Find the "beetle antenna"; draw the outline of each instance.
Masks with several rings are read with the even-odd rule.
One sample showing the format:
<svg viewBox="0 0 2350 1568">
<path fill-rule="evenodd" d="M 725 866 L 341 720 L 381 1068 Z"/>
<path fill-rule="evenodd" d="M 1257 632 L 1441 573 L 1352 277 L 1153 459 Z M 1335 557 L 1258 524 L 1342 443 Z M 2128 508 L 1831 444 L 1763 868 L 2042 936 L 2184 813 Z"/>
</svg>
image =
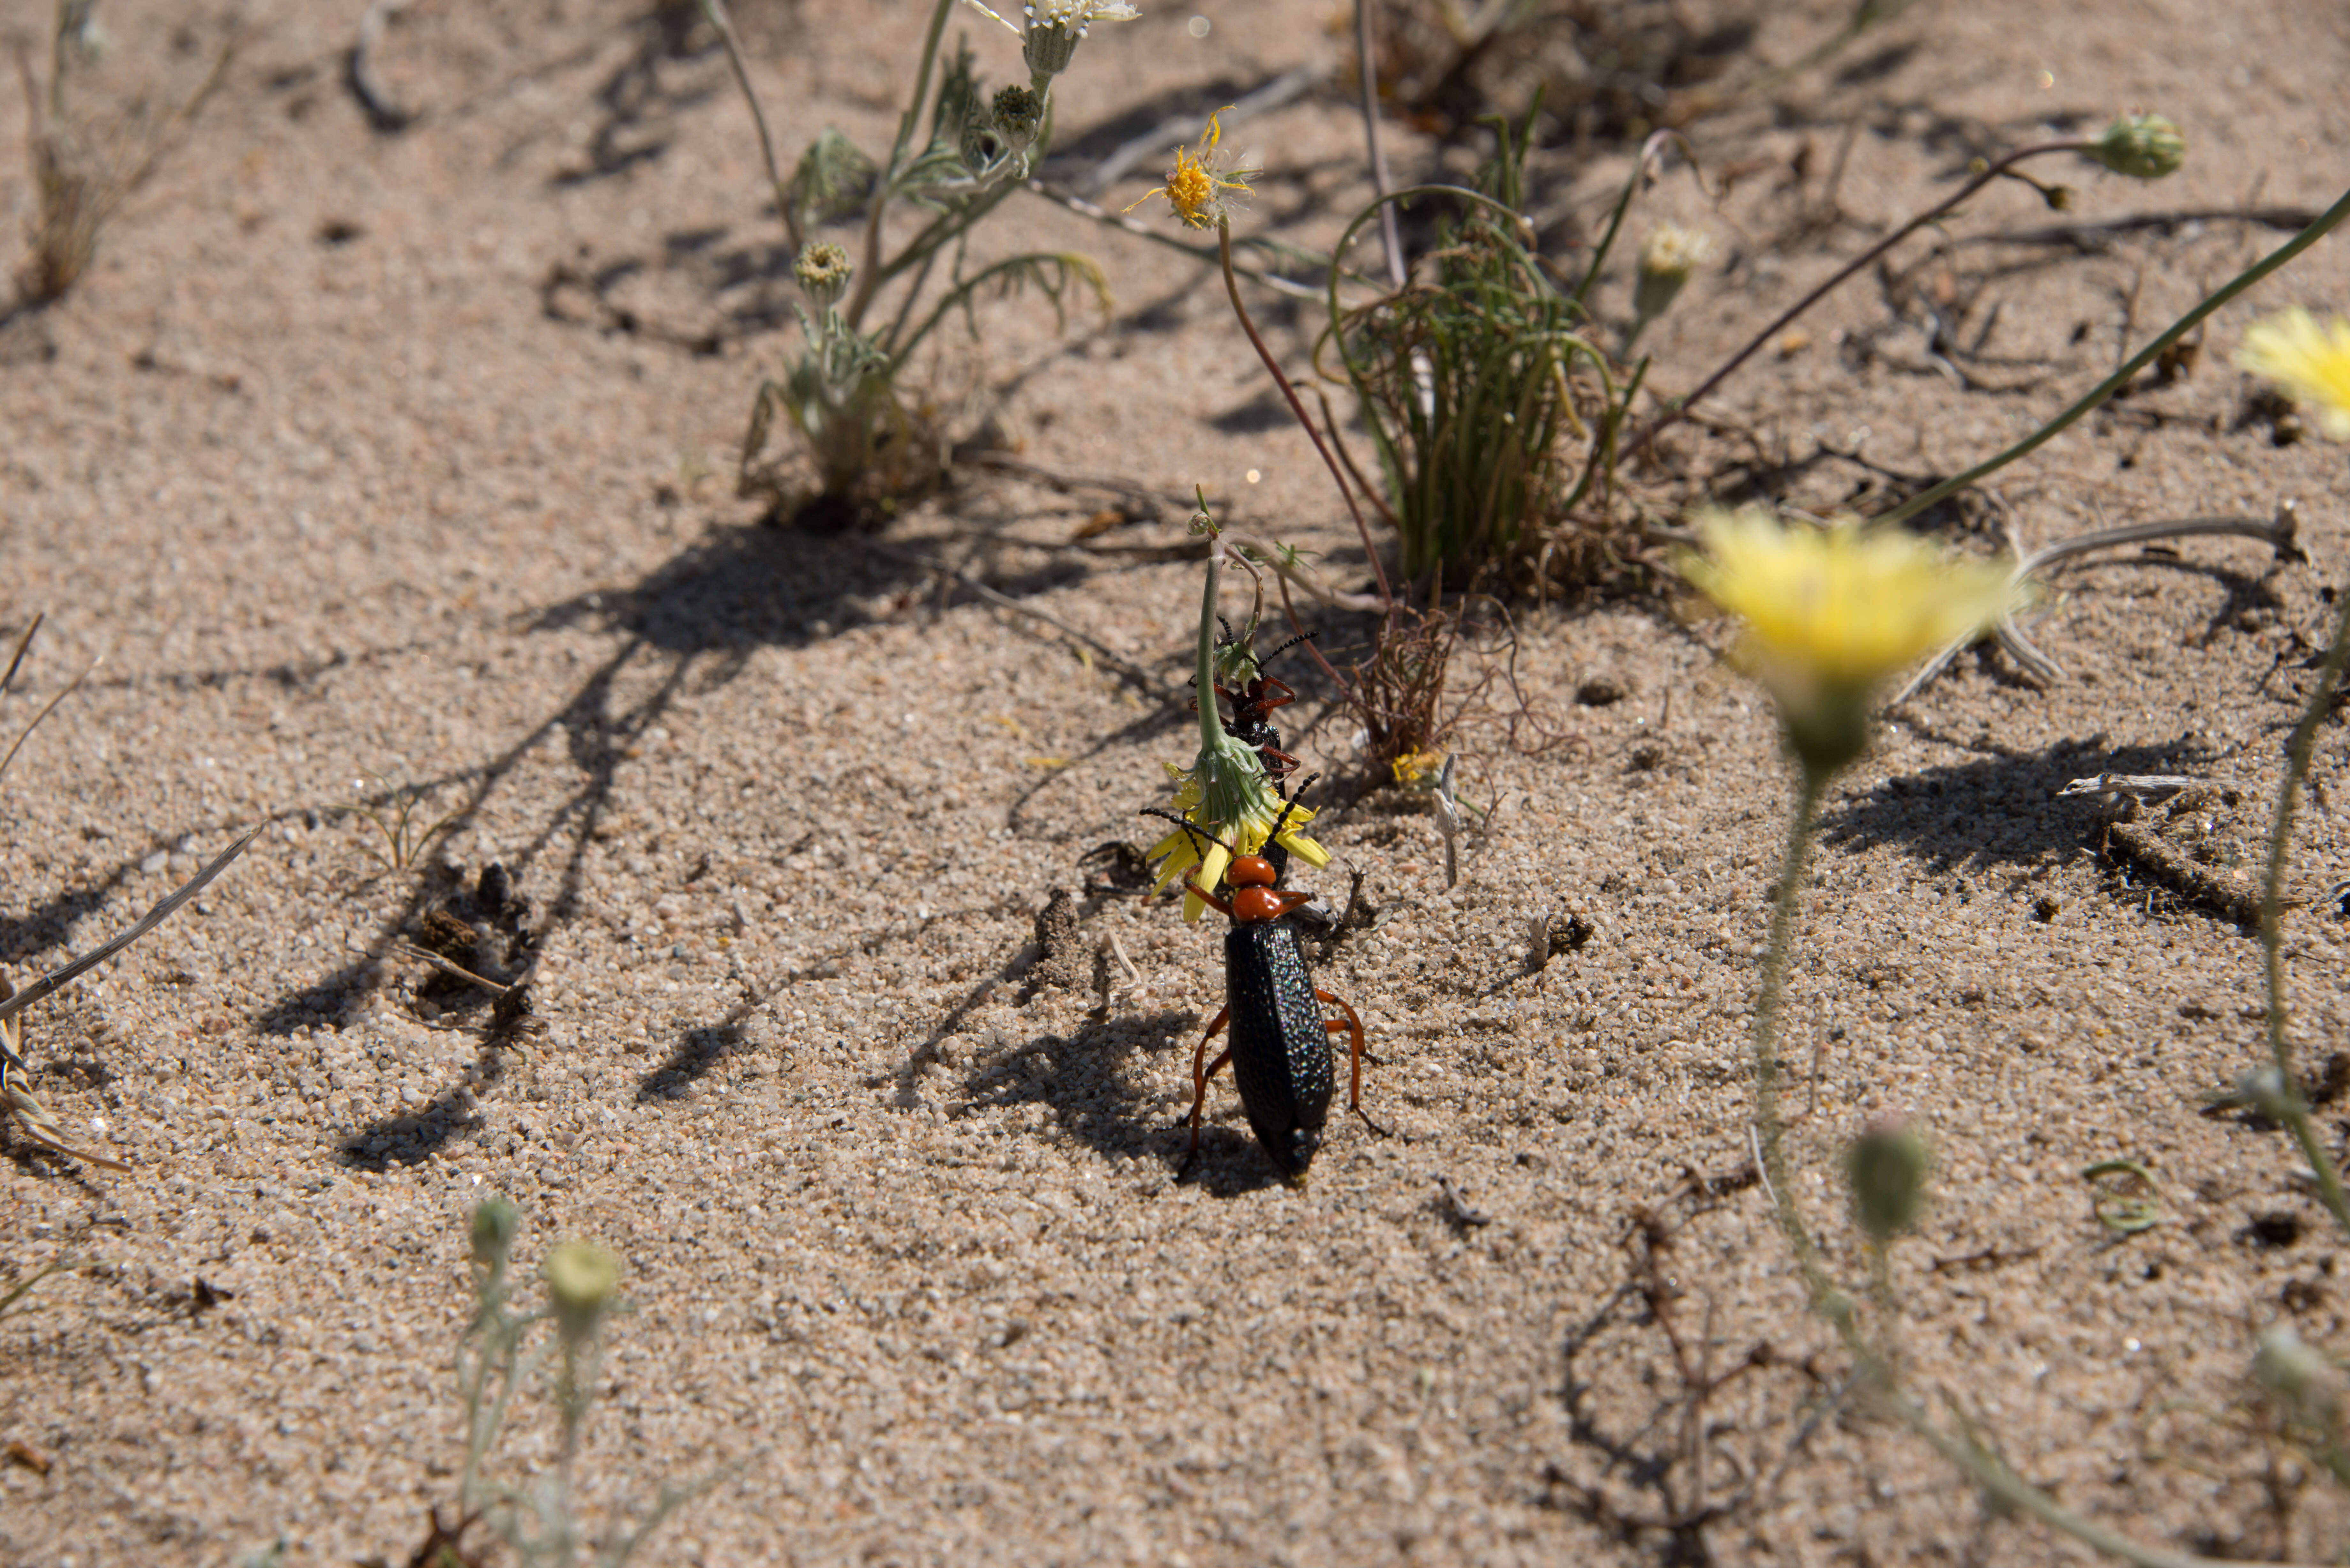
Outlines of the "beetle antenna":
<svg viewBox="0 0 2350 1568">
<path fill-rule="evenodd" d="M 1286 799 L 1274 826 L 1265 836 L 1269 844 L 1279 837 L 1291 813 L 1300 805 L 1304 793 L 1318 781 L 1320 774 L 1309 774 L 1299 784 L 1295 792 Z"/>
<path fill-rule="evenodd" d="M 1318 629 L 1304 632 L 1288 639 L 1267 654 L 1261 656 L 1258 660 L 1260 666 L 1269 663 L 1284 652 L 1299 644 L 1312 640 L 1318 635 Z"/>
<path fill-rule="evenodd" d="M 1175 824 L 1195 838 L 1206 840 L 1226 849 L 1228 853 L 1235 853 L 1230 845 L 1205 831 L 1187 818 L 1163 808 L 1143 807 L 1140 814 L 1160 818 Z"/>
</svg>

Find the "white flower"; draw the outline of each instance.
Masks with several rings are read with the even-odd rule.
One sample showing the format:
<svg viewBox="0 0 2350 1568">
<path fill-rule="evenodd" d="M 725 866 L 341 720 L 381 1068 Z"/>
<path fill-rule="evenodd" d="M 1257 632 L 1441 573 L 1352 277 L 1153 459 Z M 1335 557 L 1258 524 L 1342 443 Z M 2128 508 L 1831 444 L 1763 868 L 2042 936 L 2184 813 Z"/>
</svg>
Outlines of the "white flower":
<svg viewBox="0 0 2350 1568">
<path fill-rule="evenodd" d="M 1077 41 L 1085 37 L 1093 22 L 1135 20 L 1141 13 L 1125 0 L 1034 0 L 1024 8 L 1029 25 L 1024 28 L 980 0 L 963 0 L 1023 39 L 1024 57 L 1039 88 L 1067 68 Z"/>
</svg>

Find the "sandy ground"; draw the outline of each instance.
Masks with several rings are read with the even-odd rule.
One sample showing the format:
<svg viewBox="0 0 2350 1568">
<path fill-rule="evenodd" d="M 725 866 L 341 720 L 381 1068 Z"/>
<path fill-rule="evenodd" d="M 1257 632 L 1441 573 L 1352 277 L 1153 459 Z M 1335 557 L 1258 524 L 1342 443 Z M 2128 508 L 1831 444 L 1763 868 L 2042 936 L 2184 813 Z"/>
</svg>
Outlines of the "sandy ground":
<svg viewBox="0 0 2350 1568">
<path fill-rule="evenodd" d="M 1466 735 L 1464 778 L 1503 805 L 1447 887 L 1425 805 L 1378 791 L 1324 819 L 1343 866 L 1367 872 L 1375 928 L 1324 968 L 1364 1014 L 1377 1056 L 1366 1100 L 1391 1136 L 1340 1124 L 1304 1189 L 1284 1187 L 1251 1141 L 1228 1089 L 1194 1179 L 1176 1182 L 1191 1044 L 1222 997 L 1213 928 L 1185 925 L 1103 882 L 1089 850 L 1146 836 L 1162 763 L 1187 759 L 1189 716 L 1037 624 L 943 589 L 946 562 L 1181 686 L 1197 569 L 1170 546 L 1195 481 L 1233 520 L 1363 566 L 1309 452 L 1272 403 L 1211 271 L 1039 202 L 1018 207 L 1020 241 L 1079 247 L 1101 259 L 1118 297 L 1107 326 L 1055 323 L 1034 300 L 988 306 L 985 353 L 946 343 L 926 377 L 941 403 L 992 410 L 1024 461 L 1122 475 L 1170 498 L 1159 519 L 1070 545 L 1103 501 L 980 474 L 893 526 L 881 540 L 816 538 L 760 523 L 731 464 L 754 382 L 795 341 L 762 178 L 722 57 L 690 36 L 672 51 L 638 7 L 574 0 L 494 12 L 425 0 L 393 26 L 380 67 L 419 119 L 399 134 L 369 129 L 342 78 L 356 6 L 261 0 L 223 97 L 123 213 L 83 286 L 5 330 L 0 368 L 1 626 L 51 617 L 11 713 L 105 660 L 18 760 L 7 793 L 0 961 L 19 981 L 119 929 L 245 825 L 271 825 L 245 861 L 162 932 L 29 1016 L 41 1098 L 136 1170 L 118 1177 L 9 1144 L 0 1282 L 71 1259 L 0 1326 L 0 1562 L 224 1565 L 283 1540 L 288 1564 L 408 1560 L 461 1457 L 455 1336 L 467 1312 L 465 1215 L 493 1190 L 525 1214 L 525 1266 L 562 1235 L 601 1240 L 628 1263 L 588 1451 L 587 1502 L 602 1522 L 637 1517 L 664 1480 L 716 1487 L 654 1539 L 649 1560 L 723 1563 L 1905 1563 L 2070 1561 L 1846 1395 L 1752 1179 L 1743 1040 L 1788 782 L 1755 693 L 1719 663 L 1720 626 L 1648 600 L 1528 617 L 1520 676 L 1572 742 L 1537 758 Z M 1912 703 L 1828 805 L 1790 1002 L 1801 1194 L 1846 1278 L 1864 1276 L 1833 1178 L 1835 1149 L 1873 1118 L 1909 1116 L 1931 1138 L 1933 1206 L 1894 1264 L 1910 1386 L 2073 1507 L 2161 1544 L 2227 1555 L 2340 1559 L 2345 1496 L 2278 1437 L 2245 1369 L 2260 1330 L 2345 1348 L 2341 1240 L 2325 1224 L 2286 1140 L 2241 1117 L 2203 1112 L 2257 1056 L 2262 1033 L 2258 946 L 2226 912 L 2254 871 L 2304 668 L 2344 576 L 2343 452 L 2281 444 L 2230 364 L 2254 312 L 2350 302 L 2338 239 L 2220 315 L 2189 375 L 2144 389 L 2000 478 L 2006 514 L 2027 539 L 2298 499 L 2306 564 L 2222 539 L 2106 556 L 2063 576 L 2033 623 L 2066 670 L 2044 691 L 1972 654 Z M 1996 450 L 2341 192 L 2350 31 L 2334 7 L 1921 5 L 1774 102 L 1703 122 L 1720 205 L 1670 175 L 1644 207 L 1715 234 L 1717 265 L 1646 344 L 1664 389 L 1685 387 L 1970 157 L 2132 108 L 2188 130 L 2189 165 L 2149 188 L 2074 164 L 2052 213 L 2019 185 L 1854 283 L 1666 446 L 1684 493 L 1765 493 L 1814 507 Z M 1313 0 L 1199 0 L 1103 28 L 1064 84 L 1061 177 L 1336 47 Z M 924 8 L 773 6 L 743 19 L 779 137 L 883 136 Z M 396 954 L 424 914 L 496 860 L 529 901 L 545 1033 L 525 1050 L 484 1045 L 460 993 Z M 2339 898 L 2348 797 L 2330 731 L 2300 840 L 2289 941 L 2298 1039 L 2314 1068 L 2350 1023 Z M 1326 244 L 1365 192 L 1358 125 L 1335 88 L 1229 132 L 1270 166 L 1249 223 Z M 104 11 L 126 94 L 146 72 L 186 71 L 218 16 L 126 4 Z M 1562 244 L 1588 232 L 1627 168 L 1616 139 L 1535 161 Z M 463 822 L 403 870 L 350 804 L 407 791 Z M 2140 1160 L 2158 1182 L 2159 1223 L 2119 1237 L 2099 1224 L 2080 1171 Z M 2120 826 L 2095 801 L 2054 797 L 2104 768 L 2215 782 Z M 1034 916 L 1055 888 L 1080 894 L 1081 937 L 1062 986 L 1032 968 Z M 1772 9 L 1752 60 L 1785 59 L 1849 11 L 1842 3 Z M 1349 767 L 1347 725 L 1290 669 L 1309 764 Z M 13 236 L 31 210 L 20 118 L 0 114 L 0 224 Z M 1467 168 L 1474 145 L 1397 131 L 1399 178 Z M 501 1474 L 521 1480 L 552 1453 L 543 1406 L 518 1411 Z M 1529 959 L 1532 922 L 1568 915 L 1589 932 L 1542 968 Z M 1317 314 L 1259 296 L 1293 365 Z M 1673 1336 L 1724 1381 L 1693 1416 Z M 1931 309 L 1961 313 L 1960 369 L 1929 354 Z M 1010 40 L 972 22 L 987 68 L 1014 67 Z"/>
</svg>

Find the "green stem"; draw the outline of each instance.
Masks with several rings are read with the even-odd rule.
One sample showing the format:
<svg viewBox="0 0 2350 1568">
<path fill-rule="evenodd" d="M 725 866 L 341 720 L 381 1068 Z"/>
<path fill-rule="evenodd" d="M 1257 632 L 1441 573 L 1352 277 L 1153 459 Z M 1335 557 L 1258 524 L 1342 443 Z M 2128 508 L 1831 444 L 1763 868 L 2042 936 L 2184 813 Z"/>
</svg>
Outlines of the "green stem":
<svg viewBox="0 0 2350 1568">
<path fill-rule="evenodd" d="M 944 25 L 954 0 L 938 0 L 925 39 L 914 89 L 907 104 L 888 164 L 882 171 L 868 213 L 862 238 L 860 261 L 852 294 L 841 314 L 852 329 L 859 327 L 866 312 L 884 279 L 881 259 L 883 219 L 929 92 L 929 86 Z"/>
<path fill-rule="evenodd" d="M 2345 1231 L 2350 1231 L 2350 1209 L 2337 1168 L 2324 1147 L 2294 1078 L 2282 946 L 2282 898 L 2292 822 L 2301 787 L 2310 770 L 2317 733 L 2330 714 L 2350 650 L 2350 594 L 2344 594 L 2342 609 L 2315 687 L 2288 743 L 2286 774 L 2277 802 L 2263 891 L 2261 926 L 2267 993 L 2268 1034 L 2284 1124 L 2293 1133 L 2317 1181 L 2322 1200 Z"/>
<path fill-rule="evenodd" d="M 1753 1118 L 1765 1180 L 1769 1183 L 1777 1225 L 1795 1254 L 1812 1307 L 1844 1334 L 1856 1333 L 1849 1301 L 1825 1274 L 1798 1205 L 1787 1155 L 1779 1097 L 1781 1066 L 1778 1050 L 1779 1028 L 1802 881 L 1828 775 L 1807 765 L 1804 770 L 1773 909 L 1753 1025 L 1754 1090 Z"/>
<path fill-rule="evenodd" d="M 1974 468 L 1938 484 L 1875 521 L 1880 525 L 1894 525 L 2033 451 L 2112 397 L 2144 368 L 2208 317 L 2294 257 L 2350 216 L 2350 192 L 2293 238 L 2197 306 L 2112 376 L 2030 436 Z"/>
<path fill-rule="evenodd" d="M 1780 1066 L 1777 1040 L 1802 879 L 1828 775 L 1806 767 L 1801 784 L 1773 910 L 1754 1021 L 1754 1125 L 1776 1223 L 1795 1255 L 1811 1308 L 1833 1327 L 1855 1363 L 1858 1376 L 1888 1412 L 1989 1495 L 2095 1549 L 2145 1568 L 2218 1568 L 2215 1561 L 2144 1545 L 2077 1516 L 2022 1478 L 1972 1438 L 1942 1430 L 1903 1392 L 1886 1349 L 1891 1345 L 1891 1290 L 1882 1248 L 1875 1262 L 1881 1310 L 1886 1315 L 1882 1345 L 1871 1343 L 1861 1329 L 1848 1298 L 1827 1275 L 1796 1201 L 1779 1104 Z"/>
<path fill-rule="evenodd" d="M 1227 738 L 1214 695 L 1213 656 L 1218 628 L 1216 607 L 1226 547 L 1219 532 L 1211 535 L 1196 649 L 1197 709 L 1202 755 L 1218 753 Z"/>
</svg>

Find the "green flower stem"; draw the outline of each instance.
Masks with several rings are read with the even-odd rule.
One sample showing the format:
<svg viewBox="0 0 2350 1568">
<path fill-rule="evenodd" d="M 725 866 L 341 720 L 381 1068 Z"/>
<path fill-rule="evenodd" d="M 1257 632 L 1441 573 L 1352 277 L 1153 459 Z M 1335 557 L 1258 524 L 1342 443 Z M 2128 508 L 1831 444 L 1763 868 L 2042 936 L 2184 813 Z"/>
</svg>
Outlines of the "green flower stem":
<svg viewBox="0 0 2350 1568">
<path fill-rule="evenodd" d="M 1773 908 L 1753 1025 L 1753 1116 L 1763 1174 L 1771 1190 L 1776 1222 L 1795 1254 L 1812 1307 L 1849 1338 L 1857 1335 L 1849 1301 L 1825 1273 L 1800 1210 L 1785 1147 L 1784 1127 L 1779 1102 L 1781 1073 L 1778 1041 L 1787 969 L 1792 954 L 1794 921 L 1805 867 L 1828 774 L 1806 765 L 1804 772 Z"/>
<path fill-rule="evenodd" d="M 1979 465 L 1934 486 L 1876 520 L 1880 526 L 1897 524 L 2034 450 L 2108 400 L 2164 351 L 2208 317 L 2301 253 L 2350 216 L 2350 192 L 2293 238 L 2204 300 L 2098 386 L 2031 435 Z"/>
<path fill-rule="evenodd" d="M 1754 1021 L 1754 1126 L 1775 1221 L 1796 1258 L 1811 1309 L 1833 1327 L 1856 1365 L 1857 1376 L 1884 1409 L 1990 1496 L 2096 1550 L 2145 1568 L 2219 1568 L 2218 1561 L 2146 1546 L 2074 1514 L 2021 1477 L 1970 1434 L 1954 1434 L 1936 1425 L 1903 1390 L 1885 1348 L 1866 1337 L 1847 1296 L 1827 1275 L 1797 1204 L 1779 1103 L 1780 1070 L 1777 1040 L 1801 885 L 1829 774 L 1806 766 L 1801 784 L 1773 909 Z M 1888 1320 L 1882 1326 L 1884 1346 L 1891 1344 L 1890 1286 L 1883 1248 L 1875 1248 L 1877 1290 Z M 2334 651 L 2339 656 L 2346 640 L 2337 635 Z"/>
<path fill-rule="evenodd" d="M 861 246 L 862 255 L 850 297 L 841 314 L 852 329 L 858 327 L 885 276 L 881 257 L 883 220 L 925 102 L 945 22 L 955 0 L 937 0 L 925 38 L 915 86 L 905 109 L 889 162 L 882 171 L 866 220 Z"/>
<path fill-rule="evenodd" d="M 1211 535 L 1196 649 L 1196 701 L 1202 757 L 1219 754 L 1227 739 L 1213 692 L 1213 654 L 1218 628 L 1216 608 L 1226 547 L 1220 533 Z"/>
<path fill-rule="evenodd" d="M 1849 278 L 1870 265 L 1912 234 L 1949 213 L 1985 186 L 2023 161 L 2054 152 L 2083 151 L 2092 144 L 2088 139 L 2075 137 L 2030 145 L 2008 153 L 1987 166 L 1943 202 L 1920 213 L 1813 289 L 1756 335 L 1695 389 L 1643 428 L 1622 448 L 1622 456 L 1630 457 L 1686 415 L 1689 410 L 1725 380 L 1775 336 Z"/>
<path fill-rule="evenodd" d="M 2330 713 L 2350 651 L 2350 594 L 2343 594 L 2343 607 L 2314 690 L 2287 744 L 2287 772 L 2278 798 L 2263 891 L 2261 928 L 2266 980 L 2268 1035 L 2284 1123 L 2293 1133 L 2317 1181 L 2322 1201 L 2345 1231 L 2350 1231 L 2350 1200 L 2346 1200 L 2339 1172 L 2323 1145 L 2295 1082 L 2282 950 L 2282 910 L 2291 826 L 2301 787 L 2310 769 L 2317 733 Z"/>
<path fill-rule="evenodd" d="M 720 36 L 739 88 L 749 108 L 779 214 L 785 226 L 792 253 L 796 255 L 805 244 L 789 190 L 781 171 L 764 112 L 751 83 L 740 40 L 723 0 L 700 0 L 702 13 Z"/>
<path fill-rule="evenodd" d="M 1253 325 L 1237 286 L 1228 219 L 1219 216 L 1217 224 L 1220 259 L 1230 302 L 1247 337 L 1326 465 L 1347 506 L 1377 579 L 1381 602 L 1393 614 L 1394 597 L 1378 552 L 1373 543 L 1353 490 L 1289 380 Z M 1339 682 L 1342 691 L 1350 689 L 1309 641 L 1306 646 L 1329 676 Z"/>
</svg>

